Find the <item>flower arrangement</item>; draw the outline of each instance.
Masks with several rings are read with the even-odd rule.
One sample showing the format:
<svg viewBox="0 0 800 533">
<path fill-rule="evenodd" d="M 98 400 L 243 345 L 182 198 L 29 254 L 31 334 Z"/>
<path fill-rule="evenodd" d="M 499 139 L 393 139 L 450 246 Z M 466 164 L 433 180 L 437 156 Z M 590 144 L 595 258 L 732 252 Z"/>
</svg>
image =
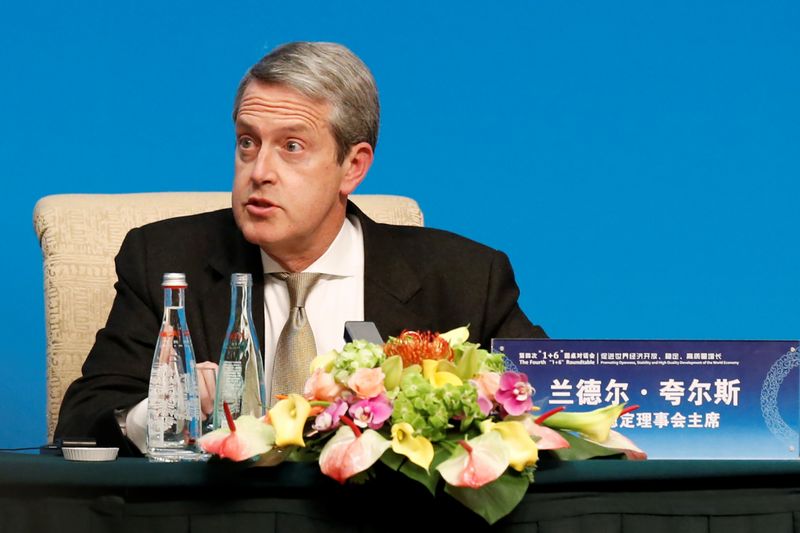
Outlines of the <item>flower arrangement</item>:
<svg viewBox="0 0 800 533">
<path fill-rule="evenodd" d="M 539 414 L 533 402 L 534 390 L 526 374 L 513 371 L 502 354 L 491 353 L 468 341 L 468 329 L 464 327 L 442 334 L 408 331 L 390 339 L 382 346 L 362 341 L 349 342 L 343 349 L 320 356 L 313 361 L 303 395 L 293 394 L 281 398 L 262 420 L 246 415 L 233 420 L 225 404 L 228 425 L 200 438 L 202 449 L 224 459 L 236 461 L 253 460 L 255 465 L 271 466 L 286 460 L 317 460 L 322 473 L 340 482 L 364 480 L 378 461 L 426 486 L 435 496 L 441 484 L 447 493 L 491 523 L 511 512 L 524 496 L 533 478 L 540 452 L 551 453 L 563 460 L 618 455 L 636 460 L 647 457 L 630 440 L 610 429 L 619 415 L 637 408 L 614 404 L 585 413 L 563 412 L 563 407 Z"/>
</svg>

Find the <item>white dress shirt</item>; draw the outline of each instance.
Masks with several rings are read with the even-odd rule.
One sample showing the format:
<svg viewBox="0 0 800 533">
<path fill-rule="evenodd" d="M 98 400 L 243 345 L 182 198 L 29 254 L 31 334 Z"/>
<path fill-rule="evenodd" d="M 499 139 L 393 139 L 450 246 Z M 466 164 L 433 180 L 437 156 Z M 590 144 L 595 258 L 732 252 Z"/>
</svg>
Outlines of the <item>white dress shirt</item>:
<svg viewBox="0 0 800 533">
<path fill-rule="evenodd" d="M 345 321 L 362 321 L 364 317 L 364 257 L 363 234 L 359 220 L 354 216 L 348 216 L 338 234 L 325 253 L 304 271 L 323 274 L 307 295 L 305 308 L 307 318 L 313 332 L 318 354 L 326 353 L 332 349 L 341 349 L 344 344 L 343 335 Z M 272 365 L 279 336 L 288 318 L 289 312 L 289 298 L 286 283 L 268 274 L 285 270 L 262 250 L 261 255 L 265 275 L 264 286 L 265 324 L 264 345 L 265 377 L 267 396 L 271 396 Z M 146 453 L 147 398 L 128 411 L 119 413 L 118 417 L 128 437 L 142 453 Z"/>
<path fill-rule="evenodd" d="M 323 255 L 302 272 L 323 274 L 309 291 L 305 303 L 306 317 L 314 335 L 317 354 L 323 354 L 343 347 L 344 322 L 349 321 L 362 321 L 364 317 L 364 257 L 363 234 L 359 220 L 354 217 L 347 217 L 337 236 Z M 270 393 L 273 363 L 279 337 L 289 315 L 289 296 L 286 283 L 268 274 L 286 270 L 262 250 L 261 254 L 265 275 L 264 293 L 265 313 L 264 355 L 267 396 L 272 397 Z"/>
</svg>

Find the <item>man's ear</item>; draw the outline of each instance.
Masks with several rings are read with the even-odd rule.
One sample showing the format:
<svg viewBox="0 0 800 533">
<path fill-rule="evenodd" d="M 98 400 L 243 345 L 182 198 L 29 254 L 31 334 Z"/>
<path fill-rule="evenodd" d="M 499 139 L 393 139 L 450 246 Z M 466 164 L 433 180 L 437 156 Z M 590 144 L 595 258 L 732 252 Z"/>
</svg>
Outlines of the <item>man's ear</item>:
<svg viewBox="0 0 800 533">
<path fill-rule="evenodd" d="M 350 195 L 363 180 L 367 173 L 374 159 L 374 154 L 372 146 L 366 142 L 361 142 L 351 147 L 345 159 L 342 164 L 345 168 L 344 175 L 340 187 L 340 193 L 344 195 Z"/>
</svg>

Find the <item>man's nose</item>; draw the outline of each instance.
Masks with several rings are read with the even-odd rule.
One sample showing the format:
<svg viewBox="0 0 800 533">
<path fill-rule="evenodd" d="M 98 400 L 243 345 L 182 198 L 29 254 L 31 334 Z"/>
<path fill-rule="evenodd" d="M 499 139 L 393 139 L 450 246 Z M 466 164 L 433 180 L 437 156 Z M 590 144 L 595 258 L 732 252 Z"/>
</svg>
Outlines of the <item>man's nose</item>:
<svg viewBox="0 0 800 533">
<path fill-rule="evenodd" d="M 276 181 L 278 176 L 276 171 L 274 154 L 266 146 L 260 150 L 252 168 L 250 177 L 252 181 L 258 184 L 274 182 Z"/>
</svg>

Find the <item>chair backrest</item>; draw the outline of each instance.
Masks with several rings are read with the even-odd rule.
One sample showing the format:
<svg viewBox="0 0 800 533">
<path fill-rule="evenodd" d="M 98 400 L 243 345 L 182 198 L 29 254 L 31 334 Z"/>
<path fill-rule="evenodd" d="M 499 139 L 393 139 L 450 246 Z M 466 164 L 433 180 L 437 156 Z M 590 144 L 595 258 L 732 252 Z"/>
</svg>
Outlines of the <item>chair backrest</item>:
<svg viewBox="0 0 800 533">
<path fill-rule="evenodd" d="M 130 229 L 158 220 L 230 207 L 230 192 L 183 192 L 178 193 L 106 194 L 76 194 L 46 196 L 37 203 L 34 210 L 34 224 L 43 254 L 47 369 L 47 419 L 48 435 L 52 438 L 61 402 L 68 385 L 80 375 L 82 365 L 93 343 L 96 332 L 104 325 L 115 294 L 113 286 L 116 281 L 114 259 L 125 235 Z M 352 195 L 351 200 L 375 221 L 393 224 L 423 226 L 423 217 L 417 202 L 407 197 L 384 195 Z"/>
</svg>

